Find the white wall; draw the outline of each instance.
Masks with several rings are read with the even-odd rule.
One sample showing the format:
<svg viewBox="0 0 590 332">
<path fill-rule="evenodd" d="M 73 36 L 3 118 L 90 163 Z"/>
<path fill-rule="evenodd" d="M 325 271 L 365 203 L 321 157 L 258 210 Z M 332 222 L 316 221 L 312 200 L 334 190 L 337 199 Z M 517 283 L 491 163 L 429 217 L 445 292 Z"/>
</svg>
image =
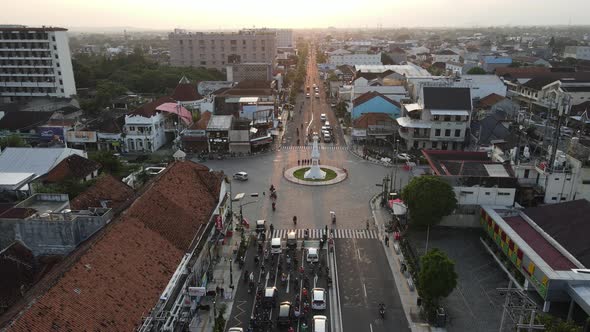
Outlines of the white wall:
<svg viewBox="0 0 590 332">
<path fill-rule="evenodd" d="M 485 205 L 508 206 L 513 205 L 515 197 L 516 189 L 512 188 L 502 188 L 470 187 L 453 187 L 459 205 Z"/>
<path fill-rule="evenodd" d="M 126 152 L 135 151 L 148 150 L 148 145 L 147 142 L 151 142 L 151 148 L 149 151 L 153 152 L 157 150 L 165 144 L 166 140 L 164 124 L 164 115 L 160 112 L 149 118 L 141 116 L 132 116 L 126 115 L 124 128 L 126 133 L 124 140 L 124 147 Z M 141 133 L 136 130 L 138 126 L 151 128 L 150 132 Z M 140 148 L 136 142 L 142 141 L 142 147 Z M 134 140 L 133 146 L 129 145 L 130 140 Z M 130 130 L 131 127 L 135 127 L 135 131 Z"/>
<path fill-rule="evenodd" d="M 450 62 L 459 62 L 460 58 L 461 57 L 457 54 L 450 54 L 452 55 L 444 54 L 433 54 L 433 63 L 438 62 L 445 62 L 443 63 Z"/>
<path fill-rule="evenodd" d="M 57 48 L 57 53 L 59 60 L 60 67 L 54 67 L 55 72 L 61 71 L 61 75 L 57 78 L 62 80 L 63 84 L 58 89 L 64 88 L 63 96 L 68 97 L 76 95 L 76 88 L 72 64 L 68 39 L 67 32 L 65 31 L 56 31 L 50 33 L 50 36 L 55 34 L 55 44 Z M 58 93 L 61 94 L 61 90 L 58 90 Z M 59 84 L 59 80 L 55 83 Z"/>
</svg>

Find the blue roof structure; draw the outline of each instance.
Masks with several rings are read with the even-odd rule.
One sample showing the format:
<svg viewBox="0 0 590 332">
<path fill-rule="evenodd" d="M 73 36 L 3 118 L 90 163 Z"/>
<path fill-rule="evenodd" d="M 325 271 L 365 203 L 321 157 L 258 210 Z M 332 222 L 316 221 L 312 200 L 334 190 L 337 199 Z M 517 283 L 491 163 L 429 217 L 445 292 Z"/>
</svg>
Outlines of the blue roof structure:
<svg viewBox="0 0 590 332">
<path fill-rule="evenodd" d="M 508 57 L 489 56 L 485 56 L 483 59 L 484 63 L 491 64 L 511 64 L 512 62 L 512 58 Z"/>
</svg>

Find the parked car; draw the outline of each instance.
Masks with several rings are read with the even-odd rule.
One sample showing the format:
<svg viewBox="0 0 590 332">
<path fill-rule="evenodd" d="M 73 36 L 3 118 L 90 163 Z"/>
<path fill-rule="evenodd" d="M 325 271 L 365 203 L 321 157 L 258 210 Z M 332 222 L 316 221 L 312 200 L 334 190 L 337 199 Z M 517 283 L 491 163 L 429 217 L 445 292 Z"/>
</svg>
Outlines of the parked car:
<svg viewBox="0 0 590 332">
<path fill-rule="evenodd" d="M 403 160 L 410 161 L 413 157 L 412 155 L 405 153 L 401 153 L 397 155 L 397 158 L 401 160 Z"/>
<path fill-rule="evenodd" d="M 240 327 L 232 327 L 227 331 L 230 332 L 243 332 L 244 330 Z"/>
<path fill-rule="evenodd" d="M 241 171 L 236 173 L 233 176 L 234 179 L 241 181 L 247 181 L 248 179 L 248 173 Z"/>
</svg>

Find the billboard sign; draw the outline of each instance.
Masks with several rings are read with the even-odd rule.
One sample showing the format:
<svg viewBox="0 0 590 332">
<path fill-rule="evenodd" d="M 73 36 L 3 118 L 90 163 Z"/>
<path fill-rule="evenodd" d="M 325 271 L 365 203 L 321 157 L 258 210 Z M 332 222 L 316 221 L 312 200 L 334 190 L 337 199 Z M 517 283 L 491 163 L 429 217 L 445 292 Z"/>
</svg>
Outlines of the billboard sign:
<svg viewBox="0 0 590 332">
<path fill-rule="evenodd" d="M 69 131 L 65 134 L 67 134 L 67 142 L 76 143 L 93 143 L 97 142 L 97 136 L 95 131 Z"/>
<path fill-rule="evenodd" d="M 64 140 L 64 127 L 52 127 L 46 126 L 48 127 L 38 127 L 39 136 L 39 140 L 47 142 L 54 141 L 59 141 L 63 142 Z"/>
</svg>

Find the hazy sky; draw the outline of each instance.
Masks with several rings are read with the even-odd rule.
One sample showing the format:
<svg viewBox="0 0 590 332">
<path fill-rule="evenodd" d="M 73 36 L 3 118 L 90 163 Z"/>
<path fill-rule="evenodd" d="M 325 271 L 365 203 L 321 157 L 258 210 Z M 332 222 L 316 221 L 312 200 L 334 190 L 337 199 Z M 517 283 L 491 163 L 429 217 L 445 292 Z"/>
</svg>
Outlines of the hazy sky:
<svg viewBox="0 0 590 332">
<path fill-rule="evenodd" d="M 170 30 L 176 27 L 191 29 L 233 29 L 247 27 L 309 28 L 314 27 L 374 27 L 459 26 L 522 25 L 590 24 L 590 0 L 486 0 L 297 0 L 285 1 L 263 0 L 64 0 L 3 0 L 0 12 L 0 24 L 48 25 L 70 27 L 132 27 Z"/>
</svg>

